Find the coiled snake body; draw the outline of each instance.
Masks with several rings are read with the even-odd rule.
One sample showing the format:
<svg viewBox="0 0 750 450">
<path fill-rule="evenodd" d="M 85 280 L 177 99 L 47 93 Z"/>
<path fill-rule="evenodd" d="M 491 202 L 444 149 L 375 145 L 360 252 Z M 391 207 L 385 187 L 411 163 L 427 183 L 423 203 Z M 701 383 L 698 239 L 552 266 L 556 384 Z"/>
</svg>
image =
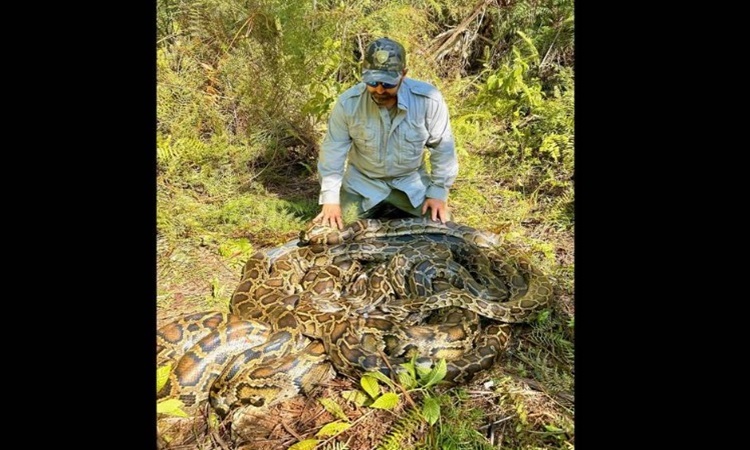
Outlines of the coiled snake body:
<svg viewBox="0 0 750 450">
<path fill-rule="evenodd" d="M 443 224 L 426 219 L 397 219 L 386 221 L 367 219 L 348 225 L 343 231 L 315 226 L 300 233 L 299 245 L 272 259 L 267 252 L 257 252 L 245 264 L 240 282 L 230 299 L 230 314 L 219 312 L 194 313 L 157 330 L 157 365 L 174 364 L 169 379 L 157 397 L 179 397 L 189 411 L 208 401 L 221 416 L 236 408 L 239 413 L 255 413 L 332 378 L 336 372 L 356 378 L 369 369 L 386 373 L 414 357 L 419 363 L 429 365 L 444 357 L 448 364 L 447 382 L 465 382 L 478 371 L 491 367 L 509 339 L 510 323 L 529 321 L 552 300 L 551 282 L 520 253 L 501 248 L 499 236 L 450 222 Z"/>
</svg>

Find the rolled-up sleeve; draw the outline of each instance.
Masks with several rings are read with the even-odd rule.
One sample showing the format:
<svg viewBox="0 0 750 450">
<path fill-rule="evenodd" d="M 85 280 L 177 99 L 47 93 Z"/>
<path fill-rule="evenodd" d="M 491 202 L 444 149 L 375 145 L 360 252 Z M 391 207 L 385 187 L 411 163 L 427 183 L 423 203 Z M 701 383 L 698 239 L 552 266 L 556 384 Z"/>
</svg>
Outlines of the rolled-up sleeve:
<svg viewBox="0 0 750 450">
<path fill-rule="evenodd" d="M 459 169 L 447 106 L 441 95 L 439 98 L 433 98 L 428 104 L 426 110 L 427 115 L 426 120 L 429 136 L 426 145 L 430 150 L 431 182 L 426 191 L 426 197 L 439 199 L 445 201 L 447 200 L 450 188 L 453 184 L 457 176 Z"/>
<path fill-rule="evenodd" d="M 339 204 L 339 198 L 347 155 L 351 147 L 352 140 L 349 134 L 345 110 L 341 98 L 335 104 L 328 121 L 328 128 L 322 143 L 317 167 L 321 188 L 318 204 Z"/>
</svg>

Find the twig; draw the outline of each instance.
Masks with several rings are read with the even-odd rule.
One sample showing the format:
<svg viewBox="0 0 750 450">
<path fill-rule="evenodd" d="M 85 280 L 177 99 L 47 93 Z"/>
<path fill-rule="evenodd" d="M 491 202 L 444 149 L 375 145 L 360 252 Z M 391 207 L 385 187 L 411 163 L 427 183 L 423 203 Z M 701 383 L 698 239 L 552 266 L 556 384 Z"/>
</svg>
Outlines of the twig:
<svg viewBox="0 0 750 450">
<path fill-rule="evenodd" d="M 540 116 L 533 114 L 528 116 L 527 116 L 517 125 L 516 126 L 517 130 L 529 124 L 531 121 L 536 120 L 540 118 Z"/>
<path fill-rule="evenodd" d="M 184 33 L 180 31 L 181 32 L 174 33 L 166 36 L 161 39 L 157 40 L 156 44 L 158 44 L 168 39 L 180 36 L 184 34 Z"/>
<path fill-rule="evenodd" d="M 501 419 L 488 424 L 482 426 L 477 429 L 480 430 L 499 424 L 512 418 L 514 416 L 510 415 L 512 416 L 508 416 Z"/>
<path fill-rule="evenodd" d="M 317 414 L 307 420 L 303 423 L 303 425 L 307 425 L 309 423 L 315 420 L 322 415 L 325 414 L 326 410 L 324 409 L 320 409 Z"/>
<path fill-rule="evenodd" d="M 568 402 L 574 405 L 575 401 L 573 396 L 564 392 L 558 392 L 552 395 L 546 390 L 544 385 L 532 379 L 522 377 L 509 372 L 508 373 L 509 376 L 528 385 L 532 389 L 542 394 L 554 402 L 567 411 L 572 412 L 570 408 L 563 404 L 563 401 Z"/>
<path fill-rule="evenodd" d="M 463 21 L 459 26 L 455 28 L 448 38 L 434 51 L 428 49 L 428 53 L 432 53 L 432 58 L 437 60 L 441 57 L 441 53 L 452 44 L 463 31 L 468 27 L 471 22 L 483 9 L 485 7 L 494 0 L 481 0 L 474 8 L 470 16 Z"/>
<path fill-rule="evenodd" d="M 217 444 L 223 449 L 225 450 L 229 450 L 229 446 L 227 444 L 221 437 L 218 432 L 214 431 L 211 435 L 212 441 L 213 441 Z"/>
<path fill-rule="evenodd" d="M 396 381 L 398 380 L 394 380 L 394 385 L 398 387 L 412 407 L 417 408 L 416 404 L 410 396 L 408 392 Z M 378 349 L 379 353 L 381 357 L 389 369 L 391 374 L 397 373 L 394 371 L 382 349 Z"/>
<path fill-rule="evenodd" d="M 500 434 L 498 439 L 497 440 L 498 444 L 501 444 L 503 442 L 504 432 L 504 426 Z M 493 444 L 494 446 L 494 443 Z"/>
<path fill-rule="evenodd" d="M 468 391 L 464 391 L 468 394 L 475 394 L 485 396 L 489 394 L 491 395 L 495 395 L 497 394 L 493 391 L 488 391 L 470 390 L 466 390 Z"/>
<path fill-rule="evenodd" d="M 284 420 L 281 420 L 281 424 L 285 430 L 291 434 L 299 441 L 303 440 L 303 438 L 298 434 L 289 426 L 288 426 Z"/>
<path fill-rule="evenodd" d="M 350 427 L 345 430 L 342 431 L 331 436 L 327 439 L 320 443 L 318 443 L 324 446 L 329 442 L 340 435 L 340 434 L 349 429 L 354 427 L 357 423 L 368 417 L 376 411 L 378 410 L 374 409 L 370 409 L 370 410 L 352 422 L 350 422 Z"/>
<path fill-rule="evenodd" d="M 544 66 L 545 62 L 559 35 L 562 29 L 562 25 L 561 24 L 557 31 L 556 35 L 546 53 L 539 66 L 540 68 Z"/>
<path fill-rule="evenodd" d="M 248 28 L 247 36 L 252 30 L 253 29 L 248 26 L 251 21 L 254 17 L 255 15 L 253 14 L 248 17 L 243 23 L 240 27 L 235 34 L 227 47 L 224 52 L 225 54 L 229 54 L 228 53 L 236 39 L 245 27 L 246 25 Z"/>
<path fill-rule="evenodd" d="M 363 47 L 362 37 L 360 34 L 356 34 L 357 38 L 358 46 L 360 54 L 361 55 L 360 60 L 364 60 L 365 56 L 364 45 Z"/>
</svg>

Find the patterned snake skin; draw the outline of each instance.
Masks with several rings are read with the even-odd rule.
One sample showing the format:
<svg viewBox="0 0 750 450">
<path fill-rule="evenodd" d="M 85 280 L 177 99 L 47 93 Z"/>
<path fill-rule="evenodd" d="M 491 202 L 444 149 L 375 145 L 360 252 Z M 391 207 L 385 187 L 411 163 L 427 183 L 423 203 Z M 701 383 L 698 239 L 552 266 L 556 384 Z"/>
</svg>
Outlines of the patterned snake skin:
<svg viewBox="0 0 750 450">
<path fill-rule="evenodd" d="M 300 233 L 299 243 L 272 257 L 262 250 L 249 258 L 230 302 L 230 313 L 212 311 L 188 315 L 157 330 L 157 366 L 171 363 L 173 368 L 158 398 L 178 397 L 190 413 L 207 401 L 222 417 L 233 411 L 253 414 L 308 390 L 340 373 L 354 378 L 371 369 L 386 373 L 415 357 L 420 364 L 430 365 L 445 357 L 448 367 L 447 382 L 460 383 L 493 365 L 508 341 L 511 323 L 530 321 L 550 304 L 553 293 L 550 281 L 520 253 L 502 247 L 498 236 L 451 222 L 444 224 L 425 219 L 366 220 L 353 223 L 342 230 L 313 226 Z"/>
</svg>

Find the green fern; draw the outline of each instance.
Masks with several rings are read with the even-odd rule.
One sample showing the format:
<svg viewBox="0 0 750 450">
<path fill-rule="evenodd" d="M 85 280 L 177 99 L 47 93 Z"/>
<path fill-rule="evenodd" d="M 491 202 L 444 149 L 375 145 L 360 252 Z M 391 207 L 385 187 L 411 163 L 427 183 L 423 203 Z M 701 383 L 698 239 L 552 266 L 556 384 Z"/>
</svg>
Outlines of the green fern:
<svg viewBox="0 0 750 450">
<path fill-rule="evenodd" d="M 335 441 L 330 443 L 329 443 L 322 448 L 321 450 L 349 450 L 349 448 L 348 444 L 344 442 Z"/>
<path fill-rule="evenodd" d="M 532 329 L 527 338 L 532 342 L 542 347 L 559 359 L 559 361 L 569 367 L 574 364 L 574 350 L 573 343 L 566 338 L 571 333 L 568 329 L 560 327 L 559 323 L 550 321 L 542 323 L 536 322 L 531 323 Z"/>
<path fill-rule="evenodd" d="M 468 407 L 463 404 L 470 398 L 463 388 L 457 388 L 439 397 L 444 413 L 439 423 L 435 427 L 431 427 L 428 432 L 414 448 L 421 450 L 463 450 L 467 449 L 484 450 L 493 450 L 496 448 L 491 446 L 486 437 L 478 430 L 482 423 L 486 423 L 487 419 L 485 412 L 474 407 Z"/>
<path fill-rule="evenodd" d="M 403 441 L 408 438 L 411 438 L 420 427 L 425 423 L 420 411 L 414 408 L 410 408 L 392 425 L 390 429 L 377 445 L 376 450 L 400 450 L 404 448 Z"/>
</svg>

